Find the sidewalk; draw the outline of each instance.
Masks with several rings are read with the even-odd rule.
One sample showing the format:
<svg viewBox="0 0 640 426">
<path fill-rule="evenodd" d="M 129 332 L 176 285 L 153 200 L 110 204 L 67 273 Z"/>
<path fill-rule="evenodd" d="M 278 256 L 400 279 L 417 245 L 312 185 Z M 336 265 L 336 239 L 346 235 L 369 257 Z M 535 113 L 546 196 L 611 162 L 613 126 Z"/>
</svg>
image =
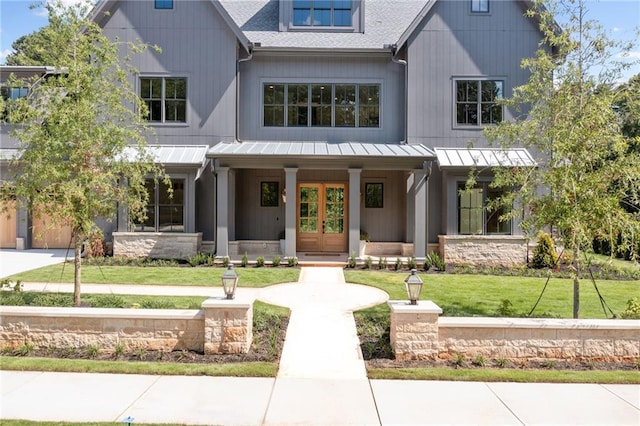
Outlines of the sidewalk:
<svg viewBox="0 0 640 426">
<path fill-rule="evenodd" d="M 241 289 L 243 296 L 290 307 L 292 312 L 277 378 L 237 378 L 0 371 L 0 418 L 40 421 L 105 422 L 119 423 L 128 416 L 134 418 L 134 424 L 159 423 L 241 425 L 452 425 L 482 424 L 493 425 L 640 425 L 640 385 L 592 385 L 368 380 L 357 339 L 352 310 L 385 302 L 387 294 L 366 286 L 345 284 L 341 268 L 308 268 L 304 267 L 299 282 L 258 289 Z M 220 287 L 196 287 L 83 285 L 84 292 L 221 296 Z M 72 285 L 25 284 L 27 290 L 71 291 Z"/>
</svg>

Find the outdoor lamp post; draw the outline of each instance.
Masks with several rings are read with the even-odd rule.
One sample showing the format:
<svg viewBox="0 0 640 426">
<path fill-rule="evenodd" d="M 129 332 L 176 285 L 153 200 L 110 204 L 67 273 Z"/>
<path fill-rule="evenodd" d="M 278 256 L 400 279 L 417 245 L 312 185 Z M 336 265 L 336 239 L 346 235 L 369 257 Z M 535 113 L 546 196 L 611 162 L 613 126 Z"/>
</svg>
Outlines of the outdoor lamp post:
<svg viewBox="0 0 640 426">
<path fill-rule="evenodd" d="M 423 283 L 421 279 L 416 273 L 416 269 L 412 269 L 410 275 L 405 279 L 405 283 L 406 289 L 408 296 L 411 305 L 417 305 L 417 300 L 419 299 Z"/>
<path fill-rule="evenodd" d="M 233 299 L 234 297 L 238 281 L 238 276 L 236 272 L 232 269 L 232 265 L 230 263 L 227 269 L 222 276 L 222 283 L 225 294 L 227 299 Z"/>
</svg>

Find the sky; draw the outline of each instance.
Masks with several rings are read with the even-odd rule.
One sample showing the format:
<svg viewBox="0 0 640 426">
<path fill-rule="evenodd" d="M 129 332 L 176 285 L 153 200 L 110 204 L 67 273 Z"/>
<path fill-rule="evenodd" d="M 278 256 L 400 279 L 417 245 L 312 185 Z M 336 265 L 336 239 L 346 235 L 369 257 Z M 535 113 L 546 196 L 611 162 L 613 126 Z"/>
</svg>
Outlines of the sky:
<svg viewBox="0 0 640 426">
<path fill-rule="evenodd" d="M 6 57 L 11 51 L 11 46 L 14 41 L 21 36 L 29 34 L 47 24 L 47 18 L 42 8 L 30 9 L 30 6 L 39 0 L 0 0 L 0 64 L 4 64 Z M 640 36 L 635 30 L 640 26 L 640 0 L 587 0 L 587 6 L 589 10 L 588 18 L 598 21 L 612 39 L 625 40 L 637 40 Z M 626 81 L 631 76 L 640 73 L 640 66 L 636 66 L 626 72 L 622 81 Z M 636 60 L 640 59 L 640 44 L 630 56 Z M 68 4 L 78 0 L 62 0 Z"/>
</svg>

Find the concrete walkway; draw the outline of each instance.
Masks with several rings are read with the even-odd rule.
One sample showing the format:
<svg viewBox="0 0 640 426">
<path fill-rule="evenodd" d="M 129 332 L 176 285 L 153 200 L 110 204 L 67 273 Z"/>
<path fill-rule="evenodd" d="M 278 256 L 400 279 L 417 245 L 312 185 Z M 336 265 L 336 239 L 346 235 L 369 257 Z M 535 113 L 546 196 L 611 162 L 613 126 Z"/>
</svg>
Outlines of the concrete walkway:
<svg viewBox="0 0 640 426">
<path fill-rule="evenodd" d="M 50 265 L 64 262 L 65 258 L 73 260 L 75 251 L 72 249 L 68 250 L 64 249 L 34 249 L 28 250 L 0 249 L 0 278 L 7 277 L 22 272 Z"/>
<path fill-rule="evenodd" d="M 292 312 L 278 378 L 260 378 L 199 377 L 0 371 L 0 418 L 44 421 L 95 422 L 99 421 L 120 423 L 131 416 L 135 424 L 154 423 L 241 425 L 499 425 L 640 425 L 640 385 L 544 384 L 367 380 L 356 334 L 351 310 L 386 301 L 386 293 L 364 286 L 346 284 L 340 268 L 303 268 L 299 282 L 260 289 L 239 289 L 239 297 L 262 300 L 291 308 Z M 99 285 L 83 285 L 83 292 L 147 294 L 222 296 L 221 287 L 198 287 Z M 72 291 L 72 285 L 50 284 L 25 284 L 25 290 Z M 0 252 L 0 263 L 5 263 L 4 253 Z"/>
</svg>

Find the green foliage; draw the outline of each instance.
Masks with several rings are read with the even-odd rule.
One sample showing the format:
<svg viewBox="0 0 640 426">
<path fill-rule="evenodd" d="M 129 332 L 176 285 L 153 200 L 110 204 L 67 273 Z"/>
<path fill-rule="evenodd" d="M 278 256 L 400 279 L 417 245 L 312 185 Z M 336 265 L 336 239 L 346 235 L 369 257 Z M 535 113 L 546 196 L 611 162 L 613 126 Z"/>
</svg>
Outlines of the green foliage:
<svg viewBox="0 0 640 426">
<path fill-rule="evenodd" d="M 256 267 L 263 267 L 265 263 L 265 260 L 263 256 L 258 256 L 256 259 Z"/>
<path fill-rule="evenodd" d="M 8 278 L 4 278 L 0 280 L 0 290 L 5 289 L 10 289 L 14 292 L 21 292 L 23 289 L 23 284 L 21 280 L 18 280 L 14 282 Z"/>
<path fill-rule="evenodd" d="M 485 356 L 481 355 L 478 355 L 473 358 L 472 363 L 475 366 L 480 367 L 484 367 L 486 364 L 487 360 Z"/>
<path fill-rule="evenodd" d="M 175 303 L 170 300 L 165 299 L 149 298 L 143 298 L 140 303 L 140 307 L 146 309 L 176 309 Z"/>
<path fill-rule="evenodd" d="M 557 267 L 558 257 L 553 240 L 549 234 L 544 232 L 539 232 L 537 240 L 537 244 L 533 250 L 532 267 L 537 269 L 548 268 L 552 268 Z"/>
<path fill-rule="evenodd" d="M 43 293 L 35 296 L 33 300 L 32 305 L 38 306 L 49 307 L 68 307 L 73 306 L 73 298 L 71 294 L 55 293 Z"/>
<path fill-rule="evenodd" d="M 225 256 L 222 260 L 222 264 L 225 269 L 229 266 L 230 262 L 230 258 L 227 256 Z"/>
<path fill-rule="evenodd" d="M 30 343 L 26 342 L 28 343 L 25 343 L 19 347 L 14 351 L 14 354 L 18 356 L 27 356 L 31 354 L 35 349 L 34 345 Z"/>
<path fill-rule="evenodd" d="M 442 272 L 446 271 L 446 265 L 444 261 L 437 251 L 433 251 L 427 255 L 425 262 L 425 271 L 426 269 L 427 263 L 433 268 L 437 271 Z"/>
<path fill-rule="evenodd" d="M 127 305 L 126 301 L 120 296 L 112 294 L 108 294 L 104 295 L 97 295 L 91 298 L 91 306 L 99 308 L 125 308 Z"/>
<path fill-rule="evenodd" d="M 378 269 L 381 270 L 387 270 L 388 268 L 388 262 L 386 257 L 380 257 L 378 260 Z"/>
<path fill-rule="evenodd" d="M 102 231 L 98 228 L 94 228 L 91 233 L 88 239 L 88 243 L 86 249 L 86 256 L 89 258 L 97 258 L 104 257 L 106 250 L 105 251 L 104 235 Z"/>
<path fill-rule="evenodd" d="M 241 260 L 241 262 L 240 266 L 242 267 L 246 267 L 248 264 L 248 256 L 247 252 L 245 252 Z"/>
<path fill-rule="evenodd" d="M 280 265 L 281 261 L 281 256 L 277 255 L 275 255 L 272 260 L 272 266 L 277 267 Z"/>
<path fill-rule="evenodd" d="M 359 236 L 360 241 L 365 241 L 369 242 L 370 240 L 369 234 L 364 230 L 360 230 L 360 238 Z"/>
<path fill-rule="evenodd" d="M 298 261 L 297 257 L 293 256 L 287 259 L 287 263 L 289 267 L 294 267 L 298 265 Z"/>
<path fill-rule="evenodd" d="M 417 262 L 415 258 L 416 257 L 410 257 L 407 261 L 407 266 L 410 270 L 415 269 L 417 269 Z"/>
<path fill-rule="evenodd" d="M 124 353 L 125 351 L 125 347 L 123 343 L 119 342 L 117 342 L 114 347 L 114 357 L 117 358 L 121 357 Z"/>
<path fill-rule="evenodd" d="M 496 366 L 500 368 L 505 368 L 508 364 L 508 360 L 505 358 L 499 358 L 495 360 L 495 362 Z"/>
<path fill-rule="evenodd" d="M 508 299 L 502 299 L 500 305 L 497 310 L 496 313 L 499 317 L 512 317 L 516 316 L 516 311 L 514 310 L 512 302 Z"/>
<path fill-rule="evenodd" d="M 85 349 L 86 352 L 88 357 L 93 359 L 97 357 L 99 353 L 99 346 L 95 344 L 89 344 Z"/>
<path fill-rule="evenodd" d="M 354 313 L 359 338 L 364 360 L 380 358 L 393 359 L 393 350 L 390 343 L 390 316 L 383 312 L 373 309 L 366 309 Z"/>
<path fill-rule="evenodd" d="M 212 257 L 212 255 L 200 252 L 199 252 L 194 255 L 188 258 L 187 260 L 189 264 L 193 267 L 195 267 L 201 265 L 206 265 L 210 264 Z"/>
<path fill-rule="evenodd" d="M 400 271 L 403 267 L 403 262 L 401 258 L 399 257 L 397 257 L 395 263 L 394 262 L 394 267 L 395 271 Z"/>
<path fill-rule="evenodd" d="M 620 316 L 625 319 L 640 319 L 640 301 L 636 298 L 632 298 L 627 301 L 627 305 L 625 310 Z"/>
<path fill-rule="evenodd" d="M 464 366 L 466 362 L 466 357 L 464 354 L 460 353 L 455 353 L 452 358 L 451 361 L 453 365 L 457 368 L 459 368 Z"/>
<path fill-rule="evenodd" d="M 347 262 L 347 266 L 352 269 L 356 267 L 357 262 L 356 261 L 355 253 L 356 252 L 352 251 L 349 257 Z"/>
<path fill-rule="evenodd" d="M 544 36 L 544 42 L 535 57 L 524 60 L 522 64 L 531 74 L 527 83 L 514 89 L 512 97 L 503 103 L 516 113 L 516 118 L 485 129 L 484 133 L 488 140 L 502 149 L 524 146 L 536 155 L 537 167 L 495 167 L 493 188 L 515 188 L 499 200 L 499 205 L 507 209 L 506 218 L 525 217 L 522 226 L 527 235 L 535 235 L 541 229 L 552 226 L 569 250 L 574 254 L 573 266 L 577 273 L 574 282 L 574 317 L 578 317 L 579 313 L 580 252 L 591 245 L 595 238 L 604 238 L 626 248 L 635 243 L 633 236 L 640 235 L 640 221 L 637 214 L 626 210 L 621 201 L 626 200 L 637 204 L 640 200 L 640 150 L 631 149 L 631 140 L 623 136 L 620 118 L 614 107 L 618 101 L 611 85 L 621 76 L 620 62 L 613 60 L 615 55 L 628 53 L 635 46 L 623 46 L 609 39 L 595 22 L 588 20 L 586 0 L 577 0 L 570 2 L 545 2 L 546 7 L 529 10 L 528 16 L 535 17 Z M 567 16 L 559 29 L 554 16 Z"/>
<path fill-rule="evenodd" d="M 367 256 L 364 261 L 364 269 L 371 269 L 373 264 L 373 261 L 371 257 L 369 256 Z"/>
<path fill-rule="evenodd" d="M 13 79 L 6 84 L 17 87 L 29 87 L 29 95 L 10 104 L 8 121 L 22 123 L 13 127 L 10 134 L 19 141 L 18 154 L 11 164 L 5 179 L 12 181 L 14 190 L 10 198 L 37 218 L 47 213 L 51 229 L 69 225 L 76 240 L 74 305 L 80 305 L 81 247 L 94 228 L 98 218 L 114 219 L 119 206 L 126 204 L 131 220 L 141 220 L 145 216 L 148 197 L 145 182 L 147 175 L 166 179 L 163 169 L 154 163 L 147 146 L 149 134 L 147 123 L 143 118 L 147 109 L 130 83 L 129 76 L 135 72 L 129 61 L 130 53 L 144 51 L 145 45 L 116 43 L 108 39 L 97 24 L 88 19 L 91 2 L 85 2 L 67 7 L 59 0 L 46 3 L 50 23 L 36 36 L 28 38 L 17 56 L 23 53 L 30 58 L 33 51 L 39 56 L 34 59 L 54 68 L 47 78 Z M 8 191 L 1 191 L 4 202 Z"/>
</svg>

